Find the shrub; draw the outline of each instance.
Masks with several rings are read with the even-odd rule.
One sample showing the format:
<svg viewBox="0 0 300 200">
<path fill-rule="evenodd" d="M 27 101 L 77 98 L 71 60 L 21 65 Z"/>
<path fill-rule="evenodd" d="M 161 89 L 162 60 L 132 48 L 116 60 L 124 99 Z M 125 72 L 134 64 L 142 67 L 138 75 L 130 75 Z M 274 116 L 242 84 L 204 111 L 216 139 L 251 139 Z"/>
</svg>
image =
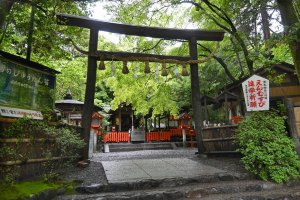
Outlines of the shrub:
<svg viewBox="0 0 300 200">
<path fill-rule="evenodd" d="M 269 111 L 263 111 L 259 112 L 254 112 L 240 123 L 236 136 L 236 142 L 239 146 L 239 149 L 242 155 L 241 161 L 247 170 L 257 175 L 264 180 L 272 180 L 278 183 L 284 182 L 292 178 L 299 177 L 300 163 L 298 156 L 295 150 L 295 146 L 293 142 L 286 134 L 286 130 L 284 117 L 279 116 L 277 113 Z"/>
<path fill-rule="evenodd" d="M 64 169 L 74 161 L 78 159 L 85 144 L 83 140 L 81 140 L 79 134 L 74 129 L 69 127 L 57 128 L 53 126 L 46 120 L 35 120 L 27 118 L 19 118 L 9 127 L 2 132 L 0 136 L 3 138 L 16 138 L 19 140 L 15 143 L 5 143 L 0 146 L 0 159 L 3 161 L 13 161 L 20 160 L 24 162 L 31 158 L 45 158 L 50 161 L 46 161 L 41 164 L 40 174 L 44 173 L 44 177 L 48 180 L 52 179 L 58 175 L 57 170 L 60 169 Z M 15 166 L 0 167 L 1 173 L 0 173 L 5 183 L 12 183 L 17 180 L 19 175 L 18 171 Z M 18 141 L 23 138 L 30 138 L 29 142 L 24 143 Z M 36 139 L 43 139 L 42 142 L 36 142 Z M 59 161 L 51 158 L 61 157 Z"/>
</svg>

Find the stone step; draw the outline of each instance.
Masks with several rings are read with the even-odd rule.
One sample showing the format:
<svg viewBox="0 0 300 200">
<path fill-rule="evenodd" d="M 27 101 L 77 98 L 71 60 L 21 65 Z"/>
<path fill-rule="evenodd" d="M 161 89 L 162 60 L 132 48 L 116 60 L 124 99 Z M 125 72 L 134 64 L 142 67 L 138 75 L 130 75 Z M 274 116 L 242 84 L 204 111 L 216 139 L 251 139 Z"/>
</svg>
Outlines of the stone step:
<svg viewBox="0 0 300 200">
<path fill-rule="evenodd" d="M 229 200 L 237 199 L 242 200 L 263 199 L 300 199 L 300 181 L 292 181 L 287 184 L 278 184 L 270 182 L 260 181 L 251 181 L 248 180 L 244 181 L 235 181 L 229 184 L 215 184 L 210 186 L 206 185 L 201 187 L 195 187 L 189 190 L 185 194 L 185 198 L 194 200 L 198 199 L 209 200 L 218 200 L 231 199 Z"/>
<path fill-rule="evenodd" d="M 277 188 L 277 190 L 273 190 L 265 191 L 266 190 L 261 191 L 245 192 L 230 194 L 221 194 L 204 196 L 199 198 L 200 197 L 192 198 L 187 198 L 185 199 L 196 200 L 200 199 L 203 200 L 300 200 L 300 186 L 295 186 L 297 187 L 288 188 L 282 187 L 284 188 Z"/>
<path fill-rule="evenodd" d="M 108 144 L 109 148 L 109 152 L 121 152 L 132 151 L 149 150 L 168 150 L 173 149 L 173 145 L 170 143 L 141 143 L 133 144 L 127 143 L 129 144 L 116 143 L 118 144 Z"/>
<path fill-rule="evenodd" d="M 154 179 L 147 179 L 139 181 L 131 182 L 117 182 L 105 184 L 97 184 L 80 186 L 76 188 L 76 191 L 80 193 L 92 194 L 97 193 L 106 192 L 123 191 L 142 190 L 149 189 L 166 188 L 179 187 L 188 185 L 193 184 L 207 184 L 212 183 L 225 182 L 245 180 L 249 180 L 250 178 L 248 174 L 237 174 L 235 175 L 227 173 L 218 173 L 220 174 L 205 175 L 201 175 L 193 177 L 181 178 L 176 178 Z"/>
<path fill-rule="evenodd" d="M 99 194 L 89 194 L 73 195 L 58 197 L 57 200 L 73 199 L 76 200 L 88 199 L 107 200 L 120 200 L 124 199 L 129 200 L 137 200 L 135 199 L 144 200 L 155 200 L 161 199 L 165 200 L 182 199 L 201 199 L 206 200 L 241 199 L 300 199 L 300 184 L 290 184 L 292 185 L 282 184 L 278 185 L 273 183 L 254 180 L 244 180 L 242 181 L 222 181 L 214 183 L 207 183 L 195 184 L 173 187 L 163 187 L 149 190 L 149 189 L 138 190 L 118 192 L 106 192 Z"/>
</svg>

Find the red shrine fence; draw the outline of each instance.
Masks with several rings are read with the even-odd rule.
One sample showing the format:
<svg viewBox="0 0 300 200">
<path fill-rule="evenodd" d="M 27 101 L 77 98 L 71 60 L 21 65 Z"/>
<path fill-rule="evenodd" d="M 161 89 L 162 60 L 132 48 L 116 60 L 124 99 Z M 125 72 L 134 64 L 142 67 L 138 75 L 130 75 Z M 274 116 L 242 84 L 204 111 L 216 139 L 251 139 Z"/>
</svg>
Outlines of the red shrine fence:
<svg viewBox="0 0 300 200">
<path fill-rule="evenodd" d="M 144 142 L 156 142 L 165 141 L 169 142 L 175 137 L 182 137 L 183 136 L 182 129 L 171 129 L 169 130 L 160 131 L 148 132 L 146 134 L 146 141 Z M 107 132 L 104 136 L 104 142 L 107 143 L 113 143 L 126 142 L 130 142 L 130 133 L 128 132 Z M 194 129 L 186 129 L 186 136 L 189 137 L 195 137 L 195 133 Z"/>
<path fill-rule="evenodd" d="M 235 131 L 238 125 L 226 125 L 224 126 L 203 128 L 202 133 L 202 139 L 205 150 L 206 153 L 225 152 L 236 152 L 237 147 L 234 141 L 235 135 Z M 148 132 L 146 133 L 145 142 L 183 142 L 183 131 L 180 127 L 176 129 L 173 129 L 160 131 Z M 107 132 L 104 136 L 104 143 L 113 143 L 130 142 L 130 134 L 127 132 Z M 192 147 L 196 146 L 196 135 L 194 129 L 185 129 L 186 137 L 186 143 Z"/>
</svg>

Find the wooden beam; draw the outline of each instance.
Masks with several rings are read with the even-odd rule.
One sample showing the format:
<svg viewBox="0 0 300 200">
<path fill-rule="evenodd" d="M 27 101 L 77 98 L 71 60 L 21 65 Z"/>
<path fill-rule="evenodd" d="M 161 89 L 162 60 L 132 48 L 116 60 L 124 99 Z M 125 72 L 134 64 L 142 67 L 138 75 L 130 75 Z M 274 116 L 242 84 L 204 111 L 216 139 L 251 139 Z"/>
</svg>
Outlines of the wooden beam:
<svg viewBox="0 0 300 200">
<path fill-rule="evenodd" d="M 233 140 L 236 138 L 234 137 L 228 137 L 226 138 L 217 138 L 207 139 L 203 139 L 203 142 L 209 142 L 220 141 L 224 141 Z"/>
<path fill-rule="evenodd" d="M 57 23 L 61 25 L 75 26 L 84 28 L 95 29 L 100 31 L 104 31 L 114 33 L 138 36 L 157 38 L 167 39 L 169 40 L 176 39 L 189 40 L 193 38 L 197 40 L 212 41 L 219 41 L 223 40 L 224 35 L 224 31 L 218 30 L 210 30 L 188 29 L 182 29 L 166 28 L 152 27 L 123 24 L 114 23 L 97 20 L 86 17 L 70 15 L 61 13 L 57 13 Z"/>
</svg>

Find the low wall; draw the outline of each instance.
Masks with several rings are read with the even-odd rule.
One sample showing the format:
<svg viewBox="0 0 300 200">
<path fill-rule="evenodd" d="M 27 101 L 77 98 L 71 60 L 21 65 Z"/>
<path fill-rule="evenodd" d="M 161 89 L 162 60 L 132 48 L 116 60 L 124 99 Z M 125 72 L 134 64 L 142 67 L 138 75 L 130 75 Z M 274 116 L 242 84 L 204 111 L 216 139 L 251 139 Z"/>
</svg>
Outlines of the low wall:
<svg viewBox="0 0 300 200">
<path fill-rule="evenodd" d="M 61 157 L 59 149 L 55 144 L 55 138 L 46 135 L 42 133 L 34 133 L 30 134 L 26 137 L 18 138 L 8 138 L 0 137 L 0 178 L 2 179 L 10 173 L 19 174 L 17 175 L 18 179 L 16 180 L 21 180 L 38 176 L 41 176 L 46 168 L 43 166 L 47 163 L 57 163 L 57 165 L 63 160 L 73 158 L 75 156 Z M 2 122 L 1 128 L 9 126 L 9 122 Z M 56 128 L 71 127 L 66 125 L 57 125 Z M 70 126 L 80 133 L 81 129 L 80 127 L 74 127 Z M 54 167 L 56 164 L 52 164 Z"/>
<path fill-rule="evenodd" d="M 209 127 L 202 129 L 202 138 L 206 153 L 227 152 L 235 152 L 237 148 L 237 147 L 234 143 L 234 137 L 235 131 L 237 127 L 236 125 L 226 125 L 228 126 L 210 127 Z"/>
</svg>

